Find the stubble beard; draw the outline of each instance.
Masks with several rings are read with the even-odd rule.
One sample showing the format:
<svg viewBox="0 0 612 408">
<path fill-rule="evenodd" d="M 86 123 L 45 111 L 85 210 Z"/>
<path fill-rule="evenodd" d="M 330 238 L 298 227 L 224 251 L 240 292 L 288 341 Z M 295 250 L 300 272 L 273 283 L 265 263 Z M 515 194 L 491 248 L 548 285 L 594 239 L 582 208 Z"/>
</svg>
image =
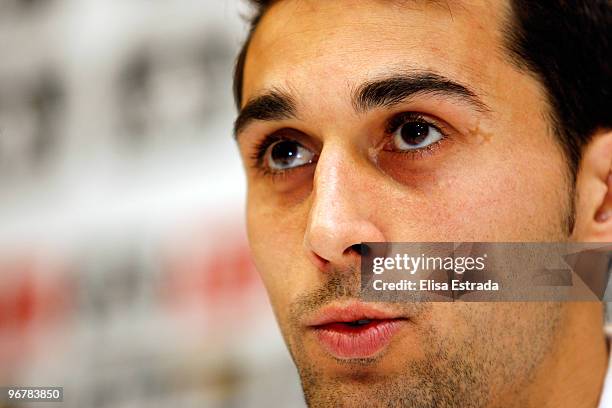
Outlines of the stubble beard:
<svg viewBox="0 0 612 408">
<path fill-rule="evenodd" d="M 416 303 L 393 304 L 412 318 L 414 334 L 423 346 L 423 357 L 418 360 L 406 361 L 403 369 L 390 375 L 374 374 L 377 359 L 337 360 L 338 364 L 353 368 L 351 375 L 337 376 L 327 373 L 309 359 L 297 324 L 299 316 L 317 309 L 333 300 L 359 298 L 359 275 L 353 269 L 332 271 L 324 286 L 299 298 L 291 307 L 289 323 L 281 326 L 292 357 L 299 373 L 306 403 L 310 408 L 331 407 L 387 407 L 432 408 L 462 407 L 466 408 L 489 407 L 527 407 L 528 396 L 521 395 L 521 391 L 533 377 L 535 370 L 554 347 L 562 305 L 557 303 Z M 438 311 L 449 306 L 464 322 L 467 335 L 450 338 L 432 324 Z M 507 318 L 513 315 L 531 316 L 528 320 Z M 511 402 L 504 398 L 496 399 L 501 393 L 512 396 Z M 401 355 L 388 357 L 402 359 Z"/>
</svg>

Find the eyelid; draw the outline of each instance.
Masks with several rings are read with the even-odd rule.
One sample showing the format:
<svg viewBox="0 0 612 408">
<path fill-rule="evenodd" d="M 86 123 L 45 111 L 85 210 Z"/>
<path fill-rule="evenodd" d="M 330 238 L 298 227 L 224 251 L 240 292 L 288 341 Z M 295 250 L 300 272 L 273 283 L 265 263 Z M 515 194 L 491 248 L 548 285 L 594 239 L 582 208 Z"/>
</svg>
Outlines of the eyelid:
<svg viewBox="0 0 612 408">
<path fill-rule="evenodd" d="M 302 168 L 315 163 L 318 158 L 318 149 L 313 147 L 313 143 L 310 142 L 311 138 L 306 134 L 294 128 L 283 128 L 266 134 L 258 141 L 253 141 L 253 152 L 250 156 L 253 163 L 252 167 L 266 175 L 278 175 Z M 311 162 L 297 167 L 281 170 L 270 169 L 264 162 L 265 156 L 270 147 L 280 141 L 287 141 L 294 142 L 307 149 L 313 152 L 314 157 Z"/>
<path fill-rule="evenodd" d="M 278 136 L 273 134 L 269 134 L 263 137 L 263 139 L 254 143 L 254 151 L 250 156 L 254 163 L 254 167 L 262 167 L 264 158 L 267 151 L 270 146 L 279 141 L 284 139 Z"/>
<path fill-rule="evenodd" d="M 268 178 L 273 182 L 276 182 L 288 177 L 291 173 L 295 171 L 299 171 L 309 167 L 317 163 L 318 156 L 315 152 L 313 159 L 306 163 L 295 167 L 283 169 L 273 169 L 263 163 L 259 165 L 255 164 L 253 167 L 257 173 Z M 302 147 L 306 148 L 305 146 Z"/>
<path fill-rule="evenodd" d="M 447 126 L 443 124 L 438 120 L 428 115 L 419 112 L 411 111 L 407 111 L 395 115 L 388 120 L 385 126 L 385 132 L 389 135 L 394 133 L 403 125 L 409 122 L 421 122 L 432 126 L 442 133 L 443 136 L 447 137 L 449 132 L 446 130 Z"/>
<path fill-rule="evenodd" d="M 431 155 L 435 154 L 435 152 L 452 139 L 457 131 L 450 125 L 445 122 L 430 115 L 415 111 L 405 111 L 394 115 L 385 123 L 385 136 L 380 146 L 376 151 L 380 153 L 385 152 L 401 155 L 412 160 L 419 160 Z M 407 150 L 397 150 L 393 144 L 393 139 L 396 132 L 405 124 L 411 122 L 421 122 L 436 129 L 442 135 L 441 139 L 429 145 L 419 148 Z"/>
</svg>

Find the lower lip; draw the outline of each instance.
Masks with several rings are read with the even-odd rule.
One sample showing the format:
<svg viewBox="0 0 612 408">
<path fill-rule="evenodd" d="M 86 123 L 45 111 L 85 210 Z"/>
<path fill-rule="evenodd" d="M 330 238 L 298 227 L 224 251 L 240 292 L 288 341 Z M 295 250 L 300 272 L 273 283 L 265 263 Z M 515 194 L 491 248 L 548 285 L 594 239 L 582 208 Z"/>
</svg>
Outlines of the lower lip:
<svg viewBox="0 0 612 408">
<path fill-rule="evenodd" d="M 400 328 L 404 321 L 399 319 L 391 319 L 389 320 L 374 320 L 367 324 L 362 326 L 353 327 L 340 323 L 333 323 L 315 327 L 315 332 L 318 339 L 321 344 L 329 353 L 338 358 L 346 359 L 355 358 L 365 358 L 374 356 L 387 346 L 391 341 L 393 337 Z"/>
</svg>

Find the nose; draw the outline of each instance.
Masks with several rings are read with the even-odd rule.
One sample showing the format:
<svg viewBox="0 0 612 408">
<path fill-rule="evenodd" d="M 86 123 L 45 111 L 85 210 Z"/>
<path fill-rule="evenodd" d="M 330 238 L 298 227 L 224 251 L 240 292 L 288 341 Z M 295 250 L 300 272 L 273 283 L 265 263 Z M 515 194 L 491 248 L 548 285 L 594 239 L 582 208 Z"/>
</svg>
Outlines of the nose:
<svg viewBox="0 0 612 408">
<path fill-rule="evenodd" d="M 377 208 L 380 203 L 376 196 L 377 192 L 372 183 L 373 172 L 369 170 L 365 159 L 349 155 L 341 146 L 326 146 L 320 154 L 314 177 L 311 204 L 304 240 L 304 248 L 309 258 L 319 269 L 324 270 L 331 265 L 339 269 L 354 264 L 359 255 L 366 255 L 367 247 L 361 245 L 362 242 L 384 242 L 385 238 L 381 230 L 376 224 Z"/>
</svg>

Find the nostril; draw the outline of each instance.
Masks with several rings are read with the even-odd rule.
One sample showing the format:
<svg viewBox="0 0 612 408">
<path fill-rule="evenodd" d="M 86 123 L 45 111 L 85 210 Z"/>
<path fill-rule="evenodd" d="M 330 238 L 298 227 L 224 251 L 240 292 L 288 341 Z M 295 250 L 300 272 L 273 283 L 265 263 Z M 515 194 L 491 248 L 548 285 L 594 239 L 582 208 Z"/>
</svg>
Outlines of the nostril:
<svg viewBox="0 0 612 408">
<path fill-rule="evenodd" d="M 362 256 L 368 256 L 371 250 L 367 244 L 354 244 L 347 249 L 347 252 L 354 252 L 359 255 Z"/>
</svg>

